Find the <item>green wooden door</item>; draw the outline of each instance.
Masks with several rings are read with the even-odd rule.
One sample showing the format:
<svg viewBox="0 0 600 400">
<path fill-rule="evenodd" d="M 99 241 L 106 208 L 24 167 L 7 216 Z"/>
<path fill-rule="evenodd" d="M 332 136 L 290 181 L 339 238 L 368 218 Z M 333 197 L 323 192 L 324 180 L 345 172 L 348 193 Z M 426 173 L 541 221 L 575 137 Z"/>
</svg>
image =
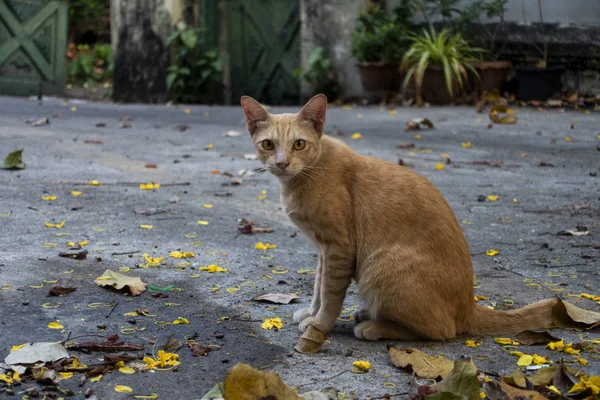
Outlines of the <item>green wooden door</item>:
<svg viewBox="0 0 600 400">
<path fill-rule="evenodd" d="M 44 94 L 61 95 L 64 90 L 66 75 L 67 13 L 66 1 L 39 0 L 0 0 L 0 95 L 6 95 L 27 96 L 37 94 L 41 91 Z"/>
<path fill-rule="evenodd" d="M 292 73 L 301 65 L 300 44 L 300 0 L 227 0 L 227 30 L 229 50 L 231 96 L 233 104 L 239 104 L 239 100 L 242 95 L 249 95 L 266 104 L 295 105 L 300 101 L 300 85 Z"/>
</svg>

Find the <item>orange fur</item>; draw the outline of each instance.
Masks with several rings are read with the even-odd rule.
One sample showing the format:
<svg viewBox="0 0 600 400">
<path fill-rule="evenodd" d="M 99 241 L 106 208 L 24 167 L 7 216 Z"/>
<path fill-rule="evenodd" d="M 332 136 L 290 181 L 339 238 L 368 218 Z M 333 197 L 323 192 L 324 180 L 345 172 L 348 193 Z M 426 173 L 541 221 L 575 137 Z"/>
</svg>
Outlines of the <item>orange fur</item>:
<svg viewBox="0 0 600 400">
<path fill-rule="evenodd" d="M 345 295 L 352 278 L 357 280 L 365 308 L 359 313 L 362 320 L 355 328 L 355 336 L 366 340 L 389 339 L 450 339 L 461 333 L 486 334 L 505 334 L 523 330 L 540 329 L 552 324 L 551 310 L 555 300 L 545 300 L 514 311 L 496 311 L 477 305 L 474 301 L 472 265 L 467 243 L 452 210 L 436 187 L 424 177 L 410 170 L 377 158 L 358 155 L 340 140 L 323 135 L 327 102 L 325 96 L 319 95 L 312 98 L 298 114 L 270 114 L 251 98 L 244 96 L 241 101 L 248 127 L 259 158 L 268 170 L 280 180 L 282 202 L 291 220 L 311 239 L 320 253 L 311 308 L 295 312 L 294 319 L 299 322 L 301 332 L 311 325 L 326 333 L 331 331 L 340 313 Z M 298 140 L 306 142 L 302 150 L 293 149 Z"/>
</svg>

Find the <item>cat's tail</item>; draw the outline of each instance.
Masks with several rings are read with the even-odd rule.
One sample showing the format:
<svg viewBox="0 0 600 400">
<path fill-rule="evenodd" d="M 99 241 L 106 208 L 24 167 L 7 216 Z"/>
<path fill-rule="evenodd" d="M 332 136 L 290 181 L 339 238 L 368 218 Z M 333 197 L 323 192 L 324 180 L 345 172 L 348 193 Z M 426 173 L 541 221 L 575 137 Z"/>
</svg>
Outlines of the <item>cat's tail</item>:
<svg viewBox="0 0 600 400">
<path fill-rule="evenodd" d="M 485 307 L 478 304 L 474 304 L 474 308 L 465 333 L 484 335 L 509 334 L 516 333 L 526 330 L 536 330 L 543 329 L 553 324 L 552 310 L 557 301 L 556 299 L 548 299 L 533 303 L 522 308 L 508 311 L 496 310 Z"/>
</svg>

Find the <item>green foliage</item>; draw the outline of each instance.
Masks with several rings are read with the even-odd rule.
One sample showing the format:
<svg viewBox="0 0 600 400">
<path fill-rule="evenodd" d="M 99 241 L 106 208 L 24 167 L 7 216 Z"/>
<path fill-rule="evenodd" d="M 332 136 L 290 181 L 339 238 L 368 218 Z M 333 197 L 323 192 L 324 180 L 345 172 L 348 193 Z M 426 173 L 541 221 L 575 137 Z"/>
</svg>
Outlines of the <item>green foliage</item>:
<svg viewBox="0 0 600 400">
<path fill-rule="evenodd" d="M 177 29 L 167 40 L 167 45 L 171 48 L 173 62 L 167 69 L 168 74 L 166 80 L 167 86 L 174 101 L 182 103 L 213 103 L 221 101 L 222 93 L 222 83 L 223 59 L 215 49 L 205 50 L 201 34 L 205 30 L 198 28 L 193 28 L 180 24 Z"/>
<path fill-rule="evenodd" d="M 410 20 L 413 14 L 413 10 L 411 4 L 411 0 L 402 0 L 390 16 L 385 9 L 379 6 L 370 7 L 366 12 L 361 12 L 358 17 L 355 29 L 352 35 L 352 55 L 356 57 L 362 62 L 376 62 L 393 63 L 400 62 L 403 54 L 406 49 L 406 40 L 405 36 L 411 26 Z"/>
<path fill-rule="evenodd" d="M 297 79 L 305 81 L 312 85 L 314 94 L 320 93 L 325 94 L 329 101 L 334 101 L 339 97 L 341 89 L 339 82 L 332 66 L 331 61 L 327 56 L 323 47 L 315 47 L 310 54 L 307 69 L 299 68 L 293 73 Z"/>
<path fill-rule="evenodd" d="M 403 58 L 402 66 L 408 68 L 404 82 L 405 88 L 414 76 L 417 93 L 419 100 L 424 75 L 428 66 L 435 65 L 442 67 L 448 91 L 453 96 L 453 86 L 456 81 L 461 89 L 467 76 L 467 69 L 477 77 L 478 75 L 472 64 L 479 62 L 481 55 L 485 50 L 471 46 L 460 33 L 452 33 L 447 27 L 438 32 L 431 26 L 429 31 L 423 30 L 422 35 L 410 34 L 409 39 L 413 43 Z"/>
<path fill-rule="evenodd" d="M 92 21 L 101 16 L 103 10 L 110 8 L 110 0 L 69 0 L 69 25 L 73 25 L 85 21 Z"/>
<path fill-rule="evenodd" d="M 19 149 L 12 152 L 8 154 L 4 160 L 3 165 L 3 169 L 16 170 L 24 169 L 25 165 L 22 160 L 22 155 L 23 149 Z"/>
<path fill-rule="evenodd" d="M 113 71 L 114 65 L 112 58 L 112 50 L 110 44 L 97 44 L 92 47 L 88 45 L 81 45 L 77 46 L 77 52 L 70 64 L 68 70 L 69 82 L 77 84 L 92 84 L 96 82 L 104 82 L 111 79 Z"/>
</svg>

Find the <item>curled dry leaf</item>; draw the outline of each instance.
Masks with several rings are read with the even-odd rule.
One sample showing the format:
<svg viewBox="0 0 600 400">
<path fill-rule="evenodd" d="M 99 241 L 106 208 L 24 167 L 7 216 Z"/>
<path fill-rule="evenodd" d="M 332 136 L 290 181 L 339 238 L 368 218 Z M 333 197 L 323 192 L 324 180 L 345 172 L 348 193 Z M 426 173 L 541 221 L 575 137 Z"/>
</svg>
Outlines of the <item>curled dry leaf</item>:
<svg viewBox="0 0 600 400">
<path fill-rule="evenodd" d="M 525 390 L 513 387 L 504 382 L 499 382 L 492 381 L 483 383 L 483 389 L 486 395 L 489 400 L 511 400 L 516 399 L 539 400 L 547 400 L 546 397 L 542 396 L 539 392 L 531 390 Z"/>
<path fill-rule="evenodd" d="M 294 348 L 297 351 L 304 354 L 311 354 L 319 352 L 322 346 L 326 339 L 326 335 L 321 331 L 316 328 L 312 325 L 309 325 L 305 332 L 301 336 Z"/>
<path fill-rule="evenodd" d="M 30 120 L 26 121 L 28 124 L 34 127 L 50 124 L 49 118 L 47 117 L 43 117 L 39 119 L 34 121 L 35 120 Z"/>
<path fill-rule="evenodd" d="M 79 260 L 87 259 L 88 251 L 86 250 L 82 250 L 80 251 L 60 252 L 58 253 L 59 257 L 70 258 L 74 259 Z"/>
<path fill-rule="evenodd" d="M 223 394 L 224 399 L 248 400 L 263 399 L 276 399 L 297 400 L 301 399 L 292 388 L 288 387 L 282 380 L 278 374 L 272 372 L 257 370 L 246 364 L 239 363 L 229 371 L 224 381 Z"/>
<path fill-rule="evenodd" d="M 146 284 L 138 277 L 133 277 L 127 276 L 111 270 L 110 269 L 106 269 L 102 276 L 98 277 L 94 282 L 96 285 L 104 287 L 109 286 L 113 287 L 118 290 L 122 289 L 127 288 L 133 296 L 138 295 L 142 293 L 146 290 Z"/>
<path fill-rule="evenodd" d="M 515 124 L 519 119 L 513 115 L 515 112 L 514 110 L 509 108 L 505 105 L 496 105 L 490 110 L 489 117 L 494 123 L 499 124 Z"/>
<path fill-rule="evenodd" d="M 391 347 L 389 350 L 389 356 L 393 365 L 399 368 L 411 368 L 419 377 L 432 379 L 445 378 L 450 374 L 454 366 L 454 362 L 441 355 L 433 356 L 414 348 L 401 348 Z"/>
<path fill-rule="evenodd" d="M 587 310 L 578 307 L 560 299 L 558 299 L 552 310 L 552 315 L 554 323 L 558 328 L 577 329 L 591 329 L 600 326 L 600 313 L 595 311 Z"/>
<path fill-rule="evenodd" d="M 184 346 L 183 345 L 182 342 L 176 339 L 172 333 L 166 342 L 162 347 L 162 349 L 169 353 L 172 353 Z"/>
<path fill-rule="evenodd" d="M 192 351 L 192 355 L 197 357 L 200 356 L 204 356 L 208 355 L 209 352 L 213 350 L 212 348 L 200 345 L 194 340 L 187 340 L 186 343 L 191 350 Z"/>
<path fill-rule="evenodd" d="M 69 287 L 55 286 L 51 288 L 50 287 L 48 295 L 51 296 L 59 296 L 67 294 L 76 291 L 76 287 Z"/>
<path fill-rule="evenodd" d="M 430 388 L 441 397 L 431 396 L 427 396 L 428 399 L 453 399 L 480 400 L 480 383 L 477 376 L 478 372 L 477 368 L 471 359 L 464 358 L 455 362 L 453 367 L 447 377 L 437 384 Z M 444 394 L 453 394 L 455 397 L 449 396 L 445 397 Z"/>
<path fill-rule="evenodd" d="M 406 131 L 412 131 L 421 130 L 423 126 L 429 129 L 434 129 L 434 125 L 429 119 L 425 118 L 414 118 L 405 123 L 404 129 Z"/>
<path fill-rule="evenodd" d="M 546 331 L 541 331 L 539 332 L 526 330 L 521 332 L 515 336 L 515 340 L 523 344 L 527 345 L 544 344 L 544 345 L 555 341 L 559 341 L 560 339 L 553 336 Z"/>
<path fill-rule="evenodd" d="M 569 229 L 557 232 L 556 235 L 573 236 L 585 236 L 589 234 L 589 231 L 587 227 L 579 226 L 574 229 Z"/>
<path fill-rule="evenodd" d="M 261 301 L 273 303 L 278 304 L 288 304 L 295 301 L 299 299 L 299 296 L 289 294 L 275 293 L 267 293 L 255 297 L 251 300 L 257 301 Z"/>
</svg>

